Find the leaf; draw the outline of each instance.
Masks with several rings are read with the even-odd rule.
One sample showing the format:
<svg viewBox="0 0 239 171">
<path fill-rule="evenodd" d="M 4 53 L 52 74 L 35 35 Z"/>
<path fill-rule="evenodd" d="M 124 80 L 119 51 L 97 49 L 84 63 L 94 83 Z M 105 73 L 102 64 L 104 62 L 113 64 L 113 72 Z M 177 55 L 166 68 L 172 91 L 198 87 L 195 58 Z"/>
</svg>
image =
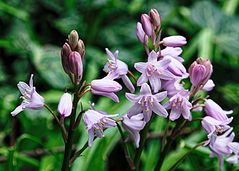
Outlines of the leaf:
<svg viewBox="0 0 239 171">
<path fill-rule="evenodd" d="M 47 47 L 39 48 L 35 48 L 34 51 L 34 61 L 33 59 L 34 64 L 44 80 L 50 85 L 55 88 L 59 88 L 63 89 L 67 87 L 68 86 L 70 81 L 69 80 L 67 75 L 63 70 L 60 57 L 60 48 L 58 48 L 54 46 L 45 46 Z"/>
</svg>

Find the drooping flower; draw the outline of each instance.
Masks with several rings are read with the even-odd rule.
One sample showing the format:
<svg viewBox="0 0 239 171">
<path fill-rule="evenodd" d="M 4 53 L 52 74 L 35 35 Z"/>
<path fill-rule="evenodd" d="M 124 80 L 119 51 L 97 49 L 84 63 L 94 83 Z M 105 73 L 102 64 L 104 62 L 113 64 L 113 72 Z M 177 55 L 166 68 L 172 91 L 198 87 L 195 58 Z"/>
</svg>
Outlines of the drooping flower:
<svg viewBox="0 0 239 171">
<path fill-rule="evenodd" d="M 141 87 L 140 91 L 140 95 L 137 95 L 139 96 L 130 93 L 126 93 L 126 98 L 130 101 L 134 103 L 134 105 L 130 108 L 128 112 L 128 116 L 131 117 L 138 114 L 143 112 L 144 117 L 144 121 L 148 122 L 150 120 L 152 113 L 152 111 L 158 115 L 163 117 L 167 117 L 168 115 L 167 111 L 166 110 L 159 102 L 166 98 L 167 94 L 167 92 L 165 91 L 158 93 L 154 95 L 151 92 L 151 90 L 148 84 L 146 83 L 144 83 Z"/>
<path fill-rule="evenodd" d="M 239 163 L 239 143 L 237 142 L 231 142 L 233 143 L 229 143 L 228 146 L 232 151 L 232 152 L 235 153 L 226 160 L 230 163 Z"/>
<path fill-rule="evenodd" d="M 176 47 L 185 45 L 187 42 L 185 37 L 176 35 L 177 36 L 172 36 L 166 37 L 161 41 L 163 41 L 163 45 L 165 46 L 172 47 Z"/>
<path fill-rule="evenodd" d="M 107 77 L 103 77 L 105 78 L 93 80 L 91 83 L 91 90 L 92 94 L 94 94 L 108 97 L 112 99 L 113 101 L 118 102 L 119 102 L 119 100 L 118 96 L 114 93 L 119 91 L 123 88 L 122 87 L 120 84 L 113 80 Z"/>
<path fill-rule="evenodd" d="M 212 100 L 211 99 L 207 99 L 205 102 L 205 111 L 207 115 L 212 117 L 217 120 L 222 121 L 226 121 L 228 120 L 228 116 L 226 115 L 233 113 L 233 111 L 232 110 L 228 111 L 223 110 L 219 105 Z"/>
<path fill-rule="evenodd" d="M 83 120 L 89 135 L 88 143 L 89 147 L 90 145 L 91 147 L 95 136 L 99 137 L 100 138 L 104 136 L 103 132 L 105 128 L 115 127 L 116 125 L 115 121 L 111 118 L 117 115 L 106 115 L 99 112 L 95 110 L 89 110 L 87 111 L 86 111 L 83 117 Z"/>
<path fill-rule="evenodd" d="M 172 97 L 169 100 L 165 105 L 164 103 L 164 107 L 171 110 L 170 114 L 169 119 L 173 121 L 179 118 L 181 115 L 186 119 L 190 121 L 192 118 L 190 110 L 191 110 L 192 106 L 192 105 L 189 101 L 189 92 L 185 90 L 182 90 Z"/>
<path fill-rule="evenodd" d="M 72 101 L 71 94 L 67 93 L 65 93 L 61 96 L 60 101 L 58 105 L 58 111 L 61 116 L 65 118 L 66 117 L 67 117 L 71 114 L 72 108 L 72 104 L 73 106 Z"/>
<path fill-rule="evenodd" d="M 167 47 L 163 49 L 162 49 L 160 53 L 160 56 L 164 57 L 165 56 L 169 56 L 173 57 L 178 60 L 178 61 L 182 63 L 184 60 L 184 59 L 178 56 L 181 55 L 182 51 L 183 50 L 179 47 Z"/>
<path fill-rule="evenodd" d="M 108 56 L 109 59 L 108 60 L 109 62 L 104 66 L 104 70 L 107 74 L 108 73 L 113 76 L 113 80 L 114 79 L 122 78 L 122 80 L 127 88 L 133 93 L 135 90 L 134 86 L 133 85 L 127 75 L 128 71 L 128 66 L 122 61 L 118 59 L 118 56 L 119 52 L 117 49 L 114 53 L 114 54 L 107 48 L 106 47 L 106 52 Z"/>
<path fill-rule="evenodd" d="M 28 85 L 24 82 L 20 82 L 17 84 L 18 88 L 20 91 L 22 95 L 21 97 L 23 100 L 21 104 L 13 111 L 11 113 L 12 116 L 14 116 L 21 112 L 22 111 L 26 109 L 31 109 L 36 110 L 40 109 L 44 107 L 44 98 L 41 96 L 36 92 L 36 88 L 33 85 L 33 74 L 31 74 L 30 80 Z"/>
<path fill-rule="evenodd" d="M 172 60 L 167 59 L 163 59 L 159 61 L 157 60 L 158 56 L 156 52 L 154 51 L 153 51 L 149 54 L 148 58 L 148 62 L 144 63 L 145 62 L 141 62 L 137 63 L 134 65 L 137 71 L 138 71 L 142 74 L 138 80 L 137 83 L 138 86 L 140 86 L 144 83 L 146 83 L 149 81 L 154 93 L 158 92 L 160 90 L 161 84 L 161 79 L 166 80 L 171 80 L 175 78 L 175 76 L 170 72 L 167 69 L 171 61 Z"/>
<path fill-rule="evenodd" d="M 129 138 L 133 140 L 134 140 L 135 143 L 137 148 L 139 147 L 140 138 L 140 134 L 139 133 L 144 127 L 146 123 L 143 119 L 143 114 L 141 113 L 136 115 L 135 115 L 131 117 L 129 117 L 126 113 L 123 117 L 123 119 L 122 124 L 125 129 L 129 132 Z"/>
</svg>

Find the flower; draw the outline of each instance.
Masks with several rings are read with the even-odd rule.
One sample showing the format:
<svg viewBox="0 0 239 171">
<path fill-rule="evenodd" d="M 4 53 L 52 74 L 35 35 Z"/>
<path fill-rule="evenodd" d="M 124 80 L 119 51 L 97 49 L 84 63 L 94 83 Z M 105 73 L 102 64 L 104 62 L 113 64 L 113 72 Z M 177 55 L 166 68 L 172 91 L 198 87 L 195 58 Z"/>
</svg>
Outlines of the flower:
<svg viewBox="0 0 239 171">
<path fill-rule="evenodd" d="M 104 136 L 103 132 L 105 128 L 115 127 L 116 125 L 115 121 L 110 117 L 113 117 L 117 115 L 107 115 L 103 114 L 98 111 L 94 110 L 89 110 L 87 111 L 86 111 L 83 117 L 83 120 L 89 135 L 88 144 L 89 146 L 93 146 L 92 145 L 94 138 L 95 135 L 100 138 Z"/>
<path fill-rule="evenodd" d="M 176 47 L 185 45 L 187 43 L 186 38 L 182 36 L 177 35 L 175 36 L 171 36 L 167 37 L 162 40 L 163 41 L 163 45 L 165 46 L 172 47 Z"/>
<path fill-rule="evenodd" d="M 211 99 L 207 99 L 205 102 L 205 111 L 208 116 L 210 116 L 215 119 L 219 121 L 227 121 L 228 119 L 227 115 L 233 113 L 233 111 L 232 110 L 228 111 L 223 110 L 219 105 L 212 100 Z"/>
<path fill-rule="evenodd" d="M 228 146 L 232 151 L 232 152 L 235 154 L 231 156 L 226 160 L 230 163 L 239 163 L 239 143 L 237 142 L 231 142 L 233 143 L 229 143 Z"/>
<path fill-rule="evenodd" d="M 142 24 L 139 22 L 137 22 L 136 31 L 136 35 L 138 39 L 141 43 L 146 44 L 148 43 L 148 37 L 145 33 L 142 27 Z"/>
<path fill-rule="evenodd" d="M 128 67 L 125 63 L 120 60 L 118 60 L 118 56 L 119 52 L 117 49 L 114 53 L 114 54 L 107 48 L 106 47 L 106 52 L 108 56 L 109 59 L 108 60 L 109 62 L 104 66 L 104 70 L 105 72 L 110 74 L 113 79 L 123 78 L 122 79 L 122 80 L 126 86 L 130 91 L 132 94 L 135 90 L 135 89 L 133 85 L 127 75 L 128 71 Z"/>
<path fill-rule="evenodd" d="M 160 16 L 157 10 L 155 9 L 151 9 L 149 12 L 149 13 L 153 26 L 158 27 L 160 27 L 161 21 Z"/>
<path fill-rule="evenodd" d="M 15 110 L 11 112 L 11 115 L 14 116 L 21 112 L 22 111 L 26 109 L 31 109 L 36 110 L 40 109 L 44 107 L 44 98 L 41 96 L 36 92 L 36 88 L 33 85 L 33 74 L 31 74 L 30 80 L 28 85 L 24 82 L 20 82 L 17 84 L 18 88 L 20 91 L 22 95 L 21 97 L 23 100 L 23 101 Z"/>
<path fill-rule="evenodd" d="M 179 62 L 183 62 L 185 60 L 182 58 L 178 56 L 182 53 L 182 49 L 179 47 L 167 47 L 163 49 L 162 49 L 160 53 L 160 54 L 162 57 L 166 56 L 170 56 L 176 58 Z"/>
<path fill-rule="evenodd" d="M 192 118 L 190 110 L 192 108 L 192 104 L 190 103 L 188 99 L 189 97 L 189 92 L 185 90 L 182 90 L 172 97 L 169 100 L 165 105 L 164 103 L 164 107 L 171 110 L 170 114 L 169 119 L 173 121 L 179 118 L 181 114 L 185 119 L 186 119 L 190 121 Z"/>
<path fill-rule="evenodd" d="M 165 91 L 158 93 L 154 95 L 151 92 L 151 90 L 148 84 L 146 83 L 144 83 L 141 87 L 140 91 L 140 95 L 137 95 L 139 96 L 130 93 L 126 93 L 126 97 L 129 101 L 134 102 L 134 105 L 130 108 L 128 112 L 128 116 L 131 117 L 138 114 L 143 112 L 144 117 L 144 121 L 147 122 L 150 120 L 152 113 L 152 111 L 160 116 L 165 117 L 169 116 L 166 110 L 159 102 L 166 98 L 167 94 L 167 92 Z"/>
<path fill-rule="evenodd" d="M 111 78 L 105 77 L 102 79 L 93 80 L 91 83 L 91 90 L 92 94 L 94 94 L 108 97 L 112 99 L 113 101 L 118 102 L 119 102 L 119 99 L 115 93 L 116 92 L 120 91 L 122 88 L 122 86 L 118 83 L 116 81 L 109 79 Z"/>
<path fill-rule="evenodd" d="M 67 93 L 64 93 L 60 99 L 60 101 L 58 105 L 58 111 L 62 117 L 67 117 L 71 114 L 72 108 L 72 103 L 71 94 Z"/>
<path fill-rule="evenodd" d="M 190 80 L 194 87 L 201 88 L 203 88 L 200 86 L 204 86 L 207 82 L 209 79 L 211 75 L 213 70 L 212 67 L 210 60 L 206 59 L 206 60 L 201 59 L 203 58 L 198 58 L 197 60 L 193 62 L 189 68 L 189 72 Z"/>
<path fill-rule="evenodd" d="M 134 65 L 137 71 L 138 71 L 143 74 L 138 78 L 137 85 L 140 86 L 144 83 L 148 82 L 149 79 L 149 81 L 154 93 L 158 92 L 160 90 L 161 84 L 161 79 L 166 80 L 170 80 L 174 79 L 175 76 L 170 72 L 167 69 L 171 60 L 167 59 L 163 59 L 159 61 L 157 61 L 158 56 L 156 52 L 154 51 L 153 51 L 149 54 L 148 58 L 148 62 L 144 63 L 145 62 L 141 62 L 137 63 Z"/>
<path fill-rule="evenodd" d="M 75 51 L 71 52 L 68 58 L 69 62 L 69 64 L 70 72 L 74 75 L 74 79 L 73 82 L 77 84 L 79 84 L 82 78 L 83 71 L 83 67 L 82 60 L 80 53 L 79 53 Z"/>
<path fill-rule="evenodd" d="M 211 91 L 215 86 L 215 85 L 213 81 L 214 80 L 209 79 L 203 87 L 202 89 L 205 91 Z"/>
<path fill-rule="evenodd" d="M 148 36 L 152 36 L 153 32 L 153 27 L 151 22 L 151 18 L 146 14 L 142 14 L 141 17 L 141 19 L 142 27 L 144 31 Z"/>
<path fill-rule="evenodd" d="M 131 117 L 129 117 L 126 113 L 123 117 L 123 119 L 122 124 L 124 128 L 128 131 L 130 135 L 129 136 L 130 139 L 134 140 L 135 143 L 137 148 L 139 147 L 140 138 L 140 134 L 139 133 L 144 127 L 146 123 L 147 122 L 143 121 L 143 114 L 141 113 L 136 115 L 135 115 Z"/>
</svg>

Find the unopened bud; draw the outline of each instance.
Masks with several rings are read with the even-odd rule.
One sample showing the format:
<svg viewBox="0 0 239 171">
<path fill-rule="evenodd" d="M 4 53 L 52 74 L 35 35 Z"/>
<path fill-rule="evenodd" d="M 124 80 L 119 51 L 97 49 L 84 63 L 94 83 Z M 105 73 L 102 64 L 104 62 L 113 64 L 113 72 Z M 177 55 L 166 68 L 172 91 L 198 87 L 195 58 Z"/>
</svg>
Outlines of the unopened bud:
<svg viewBox="0 0 239 171">
<path fill-rule="evenodd" d="M 155 9 L 151 9 L 149 13 L 151 20 L 153 25 L 157 27 L 160 27 L 161 21 L 160 16 L 157 10 Z"/>
<path fill-rule="evenodd" d="M 80 38 L 79 40 L 76 47 L 75 51 L 79 52 L 82 58 L 84 57 L 85 53 L 85 47 L 84 43 Z"/>
<path fill-rule="evenodd" d="M 136 35 L 139 41 L 144 44 L 147 44 L 148 38 L 148 37 L 145 33 L 142 27 L 142 24 L 139 22 L 138 21 L 136 28 Z"/>
<path fill-rule="evenodd" d="M 79 84 L 82 78 L 83 71 L 83 67 L 81 55 L 78 52 L 74 51 L 69 55 L 69 61 L 70 71 L 74 76 L 74 80 L 72 81 L 76 84 Z"/>
<path fill-rule="evenodd" d="M 75 50 L 76 46 L 77 46 L 79 37 L 77 31 L 74 30 L 72 31 L 71 32 L 68 36 L 68 41 L 70 46 L 72 50 Z"/>
<path fill-rule="evenodd" d="M 69 56 L 71 53 L 72 52 L 70 47 L 68 43 L 65 43 L 62 48 L 61 53 L 61 58 L 62 64 L 64 71 L 68 74 L 70 73 L 69 58 Z"/>
<path fill-rule="evenodd" d="M 142 14 L 141 17 L 141 21 L 144 32 L 149 36 L 151 36 L 153 32 L 153 29 L 150 17 L 146 14 Z"/>
<path fill-rule="evenodd" d="M 170 36 L 165 38 L 161 41 L 163 41 L 163 45 L 165 46 L 172 47 L 176 47 L 185 45 L 187 42 L 185 37 L 181 36 Z"/>
</svg>

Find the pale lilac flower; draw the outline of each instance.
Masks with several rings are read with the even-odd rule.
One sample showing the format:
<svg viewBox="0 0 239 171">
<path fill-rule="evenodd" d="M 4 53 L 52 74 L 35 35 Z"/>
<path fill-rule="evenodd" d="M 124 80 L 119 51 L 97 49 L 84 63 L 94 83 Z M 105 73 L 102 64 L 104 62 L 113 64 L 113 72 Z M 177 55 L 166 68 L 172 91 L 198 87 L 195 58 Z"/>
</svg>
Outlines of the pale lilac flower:
<svg viewBox="0 0 239 171">
<path fill-rule="evenodd" d="M 162 89 L 167 91 L 168 98 L 169 97 L 171 97 L 177 94 L 179 91 L 184 90 L 183 86 L 184 85 L 179 82 L 182 80 L 177 79 L 179 80 L 175 80 L 176 79 L 172 80 L 163 80 L 162 83 Z"/>
<path fill-rule="evenodd" d="M 212 117 L 217 120 L 222 121 L 226 121 L 228 120 L 228 116 L 226 115 L 233 113 L 233 111 L 232 110 L 228 111 L 223 110 L 219 105 L 212 100 L 211 99 L 207 99 L 205 103 L 205 111 L 207 115 Z"/>
<path fill-rule="evenodd" d="M 108 73 L 113 76 L 113 79 L 116 79 L 121 78 L 125 85 L 130 91 L 132 94 L 135 90 L 135 89 L 133 85 L 127 75 L 128 71 L 128 67 L 123 61 L 119 60 L 118 59 L 118 55 L 119 51 L 117 49 L 114 53 L 114 54 L 107 48 L 106 47 L 106 52 L 107 54 L 109 59 L 108 60 L 109 62 L 104 66 L 104 70 L 107 74 Z"/>
<path fill-rule="evenodd" d="M 143 112 L 144 117 L 144 121 L 148 122 L 150 120 L 152 113 L 153 112 L 159 115 L 159 116 L 166 117 L 168 116 L 168 114 L 166 110 L 159 102 L 166 98 L 167 94 L 167 92 L 165 91 L 158 93 L 154 95 L 151 92 L 151 90 L 148 84 L 146 83 L 144 83 L 141 87 L 140 91 L 140 95 L 137 95 L 139 96 L 130 93 L 126 93 L 126 98 L 130 101 L 134 103 L 134 105 L 130 108 L 128 112 L 128 116 L 131 117 L 138 114 Z"/>
<path fill-rule="evenodd" d="M 137 71 L 138 71 L 143 74 L 138 78 L 137 85 L 140 86 L 144 83 L 146 83 L 149 81 L 154 93 L 158 92 L 160 90 L 161 84 L 161 79 L 166 80 L 171 80 L 175 78 L 175 76 L 170 72 L 167 69 L 171 61 L 172 60 L 167 59 L 163 59 L 159 61 L 157 60 L 158 56 L 156 52 L 154 51 L 153 51 L 149 54 L 148 58 L 148 62 L 144 63 L 145 62 L 141 62 L 137 63 L 134 65 Z"/>
<path fill-rule="evenodd" d="M 123 119 L 122 124 L 125 129 L 129 132 L 129 138 L 133 140 L 134 140 L 135 143 L 137 148 L 139 147 L 140 138 L 140 134 L 139 133 L 144 127 L 146 123 L 143 119 L 143 114 L 141 113 L 136 115 L 135 115 L 131 117 L 129 117 L 126 113 L 123 117 Z"/>
<path fill-rule="evenodd" d="M 23 101 L 15 110 L 11 112 L 11 115 L 14 116 L 21 112 L 22 111 L 26 109 L 31 109 L 36 110 L 40 109 L 44 107 L 44 98 L 41 96 L 36 92 L 36 88 L 33 85 L 33 74 L 31 74 L 30 80 L 28 85 L 24 82 L 20 82 L 17 84 L 18 88 L 20 91 L 22 95 L 21 97 L 23 100 Z"/>
<path fill-rule="evenodd" d="M 171 110 L 170 114 L 169 119 L 173 121 L 179 118 L 181 115 L 186 119 L 190 121 L 192 118 L 190 110 L 191 110 L 192 106 L 192 105 L 189 101 L 189 92 L 185 90 L 182 90 L 172 97 L 169 100 L 165 105 L 164 103 L 164 107 Z"/>
<path fill-rule="evenodd" d="M 177 36 L 179 35 L 175 36 L 171 36 L 167 37 L 162 40 L 163 41 L 163 45 L 165 46 L 172 47 L 176 47 L 185 45 L 187 42 L 185 37 L 181 36 Z"/>
<path fill-rule="evenodd" d="M 229 143 L 228 146 L 232 151 L 232 152 L 235 153 L 226 160 L 230 163 L 239 163 L 239 143 L 237 142 L 231 142 L 233 143 Z"/>
<path fill-rule="evenodd" d="M 91 90 L 92 94 L 94 94 L 108 97 L 112 99 L 113 101 L 118 102 L 119 102 L 119 99 L 115 93 L 116 92 L 120 91 L 122 88 L 122 86 L 118 83 L 117 82 L 106 77 L 102 79 L 93 80 L 91 83 Z"/>
<path fill-rule="evenodd" d="M 165 56 L 169 56 L 173 57 L 178 60 L 178 61 L 182 63 L 184 60 L 184 59 L 178 56 L 181 55 L 182 51 L 183 50 L 179 47 L 167 47 L 163 49 L 162 49 L 160 53 L 160 56 L 164 57 Z"/>
<path fill-rule="evenodd" d="M 104 136 L 103 132 L 105 128 L 115 127 L 116 125 L 115 121 L 111 118 L 117 115 L 106 115 L 99 112 L 95 110 L 89 110 L 87 111 L 86 111 L 83 117 L 83 120 L 89 135 L 88 144 L 91 148 L 95 135 L 96 136 L 100 138 Z"/>
<path fill-rule="evenodd" d="M 209 79 L 203 87 L 202 89 L 205 91 L 211 91 L 215 86 L 215 85 L 213 81 L 214 80 Z"/>
<path fill-rule="evenodd" d="M 58 105 L 58 111 L 60 115 L 64 118 L 69 116 L 71 114 L 72 108 L 72 101 L 71 94 L 67 93 L 65 93 L 61 96 L 60 101 Z"/>
<path fill-rule="evenodd" d="M 153 28 L 150 17 L 146 14 L 142 14 L 141 17 L 141 21 L 144 32 L 149 36 L 152 36 L 153 32 Z"/>
<path fill-rule="evenodd" d="M 142 24 L 139 22 L 137 22 L 136 31 L 136 35 L 138 39 L 141 43 L 146 44 L 148 43 L 148 37 L 145 33 L 142 27 Z"/>
<path fill-rule="evenodd" d="M 190 80 L 194 87 L 201 88 L 203 88 L 200 86 L 204 86 L 207 82 L 211 76 L 213 69 L 210 60 L 206 59 L 206 60 L 201 59 L 203 58 L 199 58 L 194 62 L 193 62 L 189 68 L 189 70 Z"/>
</svg>

